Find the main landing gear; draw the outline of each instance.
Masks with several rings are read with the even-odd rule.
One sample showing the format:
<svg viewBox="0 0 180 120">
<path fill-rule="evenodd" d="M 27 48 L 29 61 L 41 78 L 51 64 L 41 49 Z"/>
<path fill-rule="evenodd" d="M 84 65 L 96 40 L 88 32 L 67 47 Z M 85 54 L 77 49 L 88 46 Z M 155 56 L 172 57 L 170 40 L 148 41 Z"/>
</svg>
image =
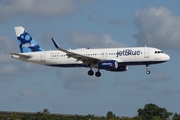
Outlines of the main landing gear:
<svg viewBox="0 0 180 120">
<path fill-rule="evenodd" d="M 146 65 L 146 71 L 147 69 L 146 73 L 149 74 L 151 73 L 149 69 L 149 65 Z"/>
<path fill-rule="evenodd" d="M 88 71 L 88 75 L 92 76 L 94 73 L 92 70 L 92 69 Z"/>
<path fill-rule="evenodd" d="M 88 72 L 88 76 L 89 75 L 91 76 L 95 74 L 94 73 L 91 68 Z M 99 68 L 98 71 L 95 73 L 96 77 L 100 77 L 101 75 L 100 71 L 99 73 Z"/>
</svg>

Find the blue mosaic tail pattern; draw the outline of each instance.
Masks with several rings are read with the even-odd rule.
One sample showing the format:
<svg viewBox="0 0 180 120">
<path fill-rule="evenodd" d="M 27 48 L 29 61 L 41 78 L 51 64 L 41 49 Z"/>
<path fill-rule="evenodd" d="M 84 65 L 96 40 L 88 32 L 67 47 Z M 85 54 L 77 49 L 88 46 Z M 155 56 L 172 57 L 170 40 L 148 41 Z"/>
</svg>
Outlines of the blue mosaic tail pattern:
<svg viewBox="0 0 180 120">
<path fill-rule="evenodd" d="M 15 27 L 15 30 L 18 41 L 19 46 L 21 53 L 30 52 L 44 51 L 36 42 L 28 33 L 23 27 Z"/>
</svg>

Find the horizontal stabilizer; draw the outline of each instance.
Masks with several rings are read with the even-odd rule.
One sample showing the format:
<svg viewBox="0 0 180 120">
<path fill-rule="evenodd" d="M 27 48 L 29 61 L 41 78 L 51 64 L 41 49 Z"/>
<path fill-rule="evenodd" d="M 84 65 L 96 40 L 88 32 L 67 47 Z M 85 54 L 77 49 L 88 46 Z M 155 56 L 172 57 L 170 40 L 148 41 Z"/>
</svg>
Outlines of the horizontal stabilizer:
<svg viewBox="0 0 180 120">
<path fill-rule="evenodd" d="M 21 57 L 22 58 L 24 58 L 28 59 L 32 57 L 31 55 L 26 55 L 18 53 L 10 53 L 10 54 Z"/>
</svg>

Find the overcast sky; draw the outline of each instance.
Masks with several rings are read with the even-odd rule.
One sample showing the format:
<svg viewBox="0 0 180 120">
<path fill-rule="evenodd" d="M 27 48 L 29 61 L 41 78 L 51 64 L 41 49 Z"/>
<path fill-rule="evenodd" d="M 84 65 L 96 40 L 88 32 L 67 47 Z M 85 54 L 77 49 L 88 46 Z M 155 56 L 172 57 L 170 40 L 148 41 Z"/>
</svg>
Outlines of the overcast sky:
<svg viewBox="0 0 180 120">
<path fill-rule="evenodd" d="M 0 61 L 0 111 L 22 111 L 33 112 L 42 111 L 45 107 L 52 113 L 88 115 L 86 114 L 105 115 L 110 110 L 118 116 L 136 116 L 138 108 L 143 108 L 145 104 L 152 103 L 165 108 L 171 112 L 180 112 L 180 82 L 179 78 L 180 58 L 180 0 L 153 0 L 149 1 L 143 0 L 138 0 L 134 1 L 130 0 L 50 0 L 0 0 Z M 14 30 L 14 26 L 23 26 L 29 32 L 42 48 L 46 50 L 55 49 L 50 39 L 53 37 L 64 49 L 83 47 L 97 48 L 108 47 L 141 46 L 149 46 L 158 48 L 170 55 L 171 59 L 167 62 L 162 64 L 150 66 L 151 74 L 147 76 L 145 66 L 130 66 L 127 72 L 112 72 L 102 71 L 102 77 L 98 78 L 94 76 L 91 77 L 87 75 L 88 68 L 56 68 L 39 65 L 16 60 L 11 58 L 10 52 L 20 52 Z"/>
</svg>

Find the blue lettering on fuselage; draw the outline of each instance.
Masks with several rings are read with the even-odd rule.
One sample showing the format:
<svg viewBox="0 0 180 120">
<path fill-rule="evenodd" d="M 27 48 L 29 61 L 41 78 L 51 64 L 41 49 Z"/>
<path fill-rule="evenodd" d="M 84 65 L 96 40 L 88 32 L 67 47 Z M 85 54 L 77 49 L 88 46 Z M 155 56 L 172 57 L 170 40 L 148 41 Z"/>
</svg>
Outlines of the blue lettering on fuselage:
<svg viewBox="0 0 180 120">
<path fill-rule="evenodd" d="M 117 55 L 116 57 L 121 56 L 130 56 L 134 55 L 132 56 L 136 55 L 140 55 L 140 50 L 137 50 L 128 49 L 124 50 L 120 50 L 122 51 L 117 50 L 116 56 Z"/>
</svg>

